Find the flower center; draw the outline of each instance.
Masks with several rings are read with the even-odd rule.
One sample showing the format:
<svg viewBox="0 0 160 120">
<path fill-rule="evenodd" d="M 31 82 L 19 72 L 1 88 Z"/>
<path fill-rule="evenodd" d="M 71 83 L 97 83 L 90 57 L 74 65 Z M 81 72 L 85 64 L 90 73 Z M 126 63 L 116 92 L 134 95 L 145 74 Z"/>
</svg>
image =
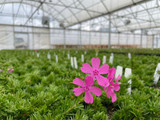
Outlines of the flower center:
<svg viewBox="0 0 160 120">
<path fill-rule="evenodd" d="M 87 86 L 84 87 L 85 91 L 89 91 L 89 87 Z"/>
<path fill-rule="evenodd" d="M 94 75 L 98 75 L 99 73 L 99 71 L 95 70 L 93 72 Z"/>
<path fill-rule="evenodd" d="M 114 86 L 111 85 L 111 90 L 114 90 Z"/>
</svg>

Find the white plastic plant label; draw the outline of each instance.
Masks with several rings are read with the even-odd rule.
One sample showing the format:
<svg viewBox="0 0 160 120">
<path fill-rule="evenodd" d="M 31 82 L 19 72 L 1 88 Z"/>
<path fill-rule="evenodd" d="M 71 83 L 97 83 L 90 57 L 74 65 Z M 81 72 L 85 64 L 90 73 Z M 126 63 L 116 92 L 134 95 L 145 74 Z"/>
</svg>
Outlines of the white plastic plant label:
<svg viewBox="0 0 160 120">
<path fill-rule="evenodd" d="M 131 68 L 125 68 L 125 75 L 124 75 L 127 79 L 132 73 L 132 72 Z"/>
<path fill-rule="evenodd" d="M 37 53 L 37 58 L 39 58 L 40 54 L 41 53 Z"/>
<path fill-rule="evenodd" d="M 128 58 L 131 59 L 131 53 L 128 53 Z"/>
<path fill-rule="evenodd" d="M 103 64 L 106 64 L 106 56 L 103 56 Z"/>
<path fill-rule="evenodd" d="M 123 71 L 123 67 L 121 66 L 117 66 L 115 77 L 116 78 L 119 76 L 117 75 L 121 75 L 122 77 Z"/>
<path fill-rule="evenodd" d="M 130 95 L 131 95 L 131 90 L 132 92 L 131 88 L 132 80 L 131 79 L 128 81 L 129 85 L 127 93 Z"/>
<path fill-rule="evenodd" d="M 114 56 L 113 52 L 112 54 L 111 52 L 111 56 Z"/>
<path fill-rule="evenodd" d="M 126 68 L 125 71 L 125 75 L 124 75 L 127 79 L 131 74 L 132 76 L 132 72 L 131 68 Z M 128 92 L 127 92 L 130 96 L 131 94 L 131 88 L 132 80 L 131 79 L 127 82 L 129 83 Z"/>
<path fill-rule="evenodd" d="M 77 60 L 75 56 L 74 58 L 74 63 L 75 69 L 78 69 Z"/>
<path fill-rule="evenodd" d="M 70 58 L 70 54 L 68 52 L 67 56 L 69 60 Z"/>
<path fill-rule="evenodd" d="M 84 62 L 84 55 L 82 53 L 81 58 L 81 62 L 85 63 Z"/>
<path fill-rule="evenodd" d="M 56 63 L 58 63 L 58 56 L 56 54 Z"/>
<path fill-rule="evenodd" d="M 160 73 L 160 63 L 158 63 L 157 67 L 154 74 L 154 84 L 157 84 L 159 80 L 160 76 L 159 71 Z"/>
<path fill-rule="evenodd" d="M 96 52 L 96 58 L 98 56 L 98 52 Z"/>
<path fill-rule="evenodd" d="M 71 67 L 74 68 L 73 57 L 70 58 L 71 62 Z"/>
<path fill-rule="evenodd" d="M 113 60 L 114 56 L 111 55 L 109 61 L 110 64 L 113 64 Z"/>
<path fill-rule="evenodd" d="M 47 58 L 50 60 L 51 58 L 51 56 L 48 52 Z"/>
<path fill-rule="evenodd" d="M 86 50 L 84 54 L 87 54 L 87 52 Z"/>
</svg>

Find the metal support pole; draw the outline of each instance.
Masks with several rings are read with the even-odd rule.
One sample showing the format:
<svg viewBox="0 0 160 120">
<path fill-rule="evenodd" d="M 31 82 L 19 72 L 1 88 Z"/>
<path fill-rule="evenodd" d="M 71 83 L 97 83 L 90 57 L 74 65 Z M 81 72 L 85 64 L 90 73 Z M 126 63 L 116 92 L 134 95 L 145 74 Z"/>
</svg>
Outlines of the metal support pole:
<svg viewBox="0 0 160 120">
<path fill-rule="evenodd" d="M 120 48 L 120 33 L 118 31 L 118 48 Z"/>
<path fill-rule="evenodd" d="M 102 33 L 100 31 L 99 36 L 99 40 L 100 48 L 102 48 L 102 47 L 101 44 L 102 46 L 101 41 L 102 37 Z"/>
<path fill-rule="evenodd" d="M 51 30 L 49 25 L 49 49 L 51 49 Z"/>
<path fill-rule="evenodd" d="M 154 47 L 154 41 L 155 35 L 153 35 L 152 38 L 152 50 Z"/>
<path fill-rule="evenodd" d="M 156 43 L 157 44 L 156 48 L 158 48 L 158 40 L 160 36 L 160 35 L 158 35 Z"/>
<path fill-rule="evenodd" d="M 63 38 L 64 36 L 64 50 L 66 47 L 66 29 L 64 28 L 63 32 L 64 30 L 63 34 L 64 32 Z"/>
<path fill-rule="evenodd" d="M 14 3 L 12 3 L 12 15 L 13 27 L 13 44 L 15 49 L 15 31 L 14 28 L 15 30 L 14 26 L 15 22 L 14 15 Z"/>
<path fill-rule="evenodd" d="M 141 31 L 141 36 L 140 45 L 142 49 L 142 41 L 143 37 L 142 30 Z"/>
<path fill-rule="evenodd" d="M 91 31 L 89 31 L 89 48 L 91 48 Z"/>
<path fill-rule="evenodd" d="M 129 47 L 128 42 L 128 35 L 127 33 L 126 44 L 127 49 Z"/>
<path fill-rule="evenodd" d="M 79 39 L 79 48 L 82 48 L 82 44 L 81 37 L 81 24 L 80 22 L 80 27 L 79 36 L 80 34 Z"/>
<path fill-rule="evenodd" d="M 110 44 L 111 42 L 111 15 L 109 13 L 109 20 L 108 33 L 108 48 L 111 48 Z"/>
<path fill-rule="evenodd" d="M 133 43 L 134 47 L 136 47 L 137 48 L 135 40 L 136 40 L 136 37 L 134 33 L 134 38 Z"/>
<path fill-rule="evenodd" d="M 30 40 L 29 31 L 29 27 L 27 27 L 27 41 L 28 45 L 27 49 L 29 49 L 30 44 Z"/>
</svg>

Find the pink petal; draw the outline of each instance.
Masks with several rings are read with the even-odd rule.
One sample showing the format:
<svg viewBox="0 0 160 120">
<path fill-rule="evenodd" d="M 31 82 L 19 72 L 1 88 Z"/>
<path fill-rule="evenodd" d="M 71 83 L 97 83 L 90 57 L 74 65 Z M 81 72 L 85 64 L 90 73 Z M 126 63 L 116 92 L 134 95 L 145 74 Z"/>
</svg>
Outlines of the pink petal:
<svg viewBox="0 0 160 120">
<path fill-rule="evenodd" d="M 88 63 L 84 63 L 81 68 L 81 71 L 84 73 L 92 73 L 93 71 L 92 72 L 92 68 Z"/>
<path fill-rule="evenodd" d="M 100 75 L 96 76 L 97 81 L 100 86 L 104 86 L 104 87 L 109 85 L 109 83 L 108 79 Z"/>
<path fill-rule="evenodd" d="M 109 99 L 112 94 L 112 91 L 110 86 L 109 85 L 106 91 L 107 96 Z"/>
<path fill-rule="evenodd" d="M 89 75 L 90 76 L 85 77 L 85 82 L 86 86 L 92 86 L 94 83 L 93 77 Z"/>
<path fill-rule="evenodd" d="M 97 87 L 90 87 L 90 89 L 89 90 L 97 96 L 100 96 L 102 93 L 101 89 Z"/>
<path fill-rule="evenodd" d="M 116 84 L 114 87 L 115 92 L 116 91 L 119 91 L 120 90 L 120 86 Z"/>
<path fill-rule="evenodd" d="M 93 81 L 95 79 L 95 75 L 92 73 L 89 75 L 87 75 L 93 78 Z"/>
<path fill-rule="evenodd" d="M 100 65 L 100 59 L 98 58 L 92 58 L 91 63 L 93 67 L 93 68 L 98 69 Z"/>
<path fill-rule="evenodd" d="M 109 71 L 109 65 L 105 64 L 103 65 L 99 68 L 99 73 L 102 74 L 107 74 Z"/>
<path fill-rule="evenodd" d="M 109 75 L 109 77 L 113 77 L 115 75 L 116 71 L 117 70 L 113 67 L 114 68 L 109 69 L 108 77 Z"/>
<path fill-rule="evenodd" d="M 112 103 L 114 103 L 117 99 L 116 94 L 113 92 L 111 96 L 112 98 Z"/>
<path fill-rule="evenodd" d="M 115 82 L 117 83 L 121 78 L 121 74 L 120 76 L 119 74 Z"/>
<path fill-rule="evenodd" d="M 75 96 L 79 96 L 80 94 L 84 92 L 84 88 L 75 88 L 73 89 Z"/>
<path fill-rule="evenodd" d="M 120 85 L 121 83 L 122 82 L 118 82 L 117 84 L 116 82 L 116 85 Z"/>
<path fill-rule="evenodd" d="M 112 103 L 116 101 L 117 99 L 116 95 L 113 90 L 112 90 L 110 86 L 107 88 L 107 89 L 106 93 L 108 98 L 110 98 L 111 96 L 112 102 Z"/>
<path fill-rule="evenodd" d="M 82 80 L 78 78 L 76 78 L 73 80 L 73 84 L 80 85 L 78 86 L 84 87 L 85 86 Z"/>
<path fill-rule="evenodd" d="M 86 91 L 85 94 L 85 102 L 87 103 L 91 103 L 92 105 L 93 101 L 93 97 L 92 94 L 88 91 Z"/>
</svg>

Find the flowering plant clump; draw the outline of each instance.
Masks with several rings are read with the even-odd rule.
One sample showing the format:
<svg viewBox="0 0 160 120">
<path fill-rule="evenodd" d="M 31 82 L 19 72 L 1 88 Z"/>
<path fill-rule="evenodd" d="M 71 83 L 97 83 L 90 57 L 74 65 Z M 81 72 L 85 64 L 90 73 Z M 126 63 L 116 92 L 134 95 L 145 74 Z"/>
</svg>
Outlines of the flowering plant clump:
<svg viewBox="0 0 160 120">
<path fill-rule="evenodd" d="M 122 83 L 118 82 L 121 78 L 120 74 L 116 79 L 115 82 L 114 82 L 116 70 L 114 67 L 110 69 L 109 70 L 109 65 L 105 64 L 100 67 L 100 59 L 98 58 L 92 58 L 91 62 L 92 66 L 92 68 L 88 63 L 84 63 L 81 68 L 81 71 L 84 73 L 89 73 L 89 74 L 86 78 L 85 76 L 85 81 L 84 83 L 81 79 L 77 78 L 73 80 L 73 84 L 80 86 L 81 87 L 75 88 L 73 90 L 75 95 L 78 96 L 84 92 L 85 92 L 85 96 L 84 99 L 86 103 L 93 103 L 93 97 L 91 93 L 95 94 L 96 96 L 100 96 L 102 93 L 101 89 L 97 87 L 94 86 L 93 87 L 95 78 L 96 78 L 98 84 L 103 88 L 106 93 L 107 97 L 112 99 L 112 102 L 115 102 L 117 99 L 116 95 L 114 91 L 118 91 L 120 90 L 120 86 L 118 86 Z M 108 76 L 106 77 L 102 76 L 102 74 L 108 74 Z"/>
<path fill-rule="evenodd" d="M 0 73 L 4 72 L 2 71 L 4 70 L 0 69 Z"/>
<path fill-rule="evenodd" d="M 13 68 L 9 68 L 7 72 L 10 73 L 11 73 L 15 70 Z"/>
</svg>

